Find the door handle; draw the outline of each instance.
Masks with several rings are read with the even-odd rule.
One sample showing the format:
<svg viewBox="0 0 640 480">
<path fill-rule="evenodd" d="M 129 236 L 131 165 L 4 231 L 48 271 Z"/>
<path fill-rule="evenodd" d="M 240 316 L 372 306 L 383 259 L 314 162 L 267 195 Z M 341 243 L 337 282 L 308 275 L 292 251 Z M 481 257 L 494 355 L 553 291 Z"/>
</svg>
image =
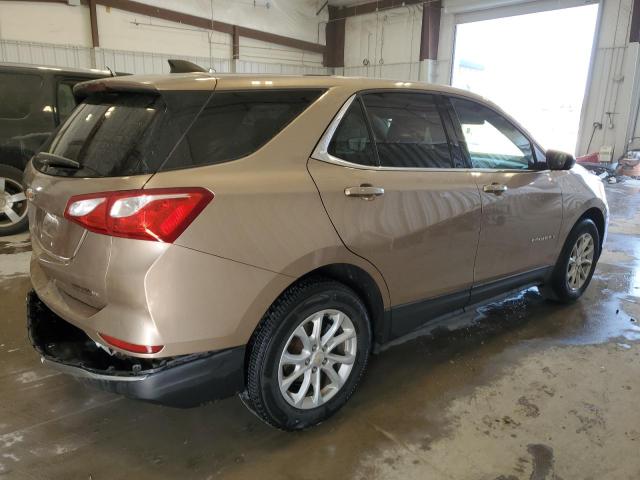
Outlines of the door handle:
<svg viewBox="0 0 640 480">
<path fill-rule="evenodd" d="M 503 193 L 508 190 L 508 187 L 505 185 L 497 183 L 491 183 L 493 184 L 484 185 L 483 187 L 483 191 L 488 193 L 492 193 L 498 195 L 502 194 Z"/>
<path fill-rule="evenodd" d="M 368 201 L 373 200 L 377 197 L 384 195 L 384 188 L 371 186 L 372 185 L 365 185 L 350 187 L 345 188 L 344 194 L 349 197 L 356 197 L 361 198 Z"/>
</svg>

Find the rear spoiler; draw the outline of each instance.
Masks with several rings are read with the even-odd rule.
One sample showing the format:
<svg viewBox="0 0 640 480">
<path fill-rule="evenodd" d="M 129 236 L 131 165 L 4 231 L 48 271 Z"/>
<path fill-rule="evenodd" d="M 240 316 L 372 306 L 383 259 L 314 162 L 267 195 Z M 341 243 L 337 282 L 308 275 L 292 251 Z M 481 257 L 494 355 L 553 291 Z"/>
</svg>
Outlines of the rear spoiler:
<svg viewBox="0 0 640 480">
<path fill-rule="evenodd" d="M 138 82 L 132 82 L 121 79 L 117 81 L 94 80 L 78 83 L 73 88 L 73 93 L 76 100 L 79 103 L 92 94 L 104 92 L 126 92 L 150 94 L 160 94 L 155 87 L 151 85 Z"/>
<path fill-rule="evenodd" d="M 88 81 L 79 83 L 74 86 L 73 92 L 77 102 L 80 102 L 93 93 L 108 92 L 127 92 L 151 94 L 157 94 L 159 93 L 155 87 L 149 84 L 133 81 L 127 81 L 127 79 L 121 77 L 114 81 L 112 79 L 117 78 L 115 75 L 107 79 L 101 79 Z M 170 73 L 209 73 L 209 71 L 198 65 L 187 60 L 175 59 L 169 59 Z"/>
</svg>

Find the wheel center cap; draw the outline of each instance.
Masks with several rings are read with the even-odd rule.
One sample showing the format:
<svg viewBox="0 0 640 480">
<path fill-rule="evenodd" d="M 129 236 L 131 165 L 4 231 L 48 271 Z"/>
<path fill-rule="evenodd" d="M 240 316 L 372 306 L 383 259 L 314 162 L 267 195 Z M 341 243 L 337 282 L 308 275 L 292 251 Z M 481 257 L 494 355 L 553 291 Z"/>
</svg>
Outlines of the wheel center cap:
<svg viewBox="0 0 640 480">
<path fill-rule="evenodd" d="M 323 361 L 325 357 L 324 352 L 320 351 L 316 352 L 312 355 L 311 365 L 315 366 L 321 366 Z"/>
<path fill-rule="evenodd" d="M 4 208 L 8 203 L 8 201 L 5 196 L 1 197 L 0 198 L 0 209 Z"/>
</svg>

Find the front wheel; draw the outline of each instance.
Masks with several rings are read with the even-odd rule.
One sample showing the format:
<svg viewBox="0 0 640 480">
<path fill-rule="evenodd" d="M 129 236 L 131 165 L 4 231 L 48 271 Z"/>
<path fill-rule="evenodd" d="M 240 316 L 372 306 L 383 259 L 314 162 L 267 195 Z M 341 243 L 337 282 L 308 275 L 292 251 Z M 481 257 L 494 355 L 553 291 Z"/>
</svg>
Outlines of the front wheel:
<svg viewBox="0 0 640 480">
<path fill-rule="evenodd" d="M 600 252 L 600 237 L 597 227 L 591 219 L 583 219 L 576 224 L 569 234 L 557 263 L 554 269 L 550 283 L 542 289 L 548 298 L 565 303 L 574 301 L 582 295 L 591 281 Z"/>
<path fill-rule="evenodd" d="M 250 343 L 247 371 L 247 389 L 242 396 L 248 407 L 262 419 L 273 426 L 286 430 L 299 430 L 316 424 L 328 418 L 346 403 L 354 391 L 365 369 L 368 359 L 371 341 L 371 331 L 367 310 L 357 295 L 348 287 L 332 280 L 310 279 L 293 286 L 278 299 L 264 317 Z"/>
<path fill-rule="evenodd" d="M 24 186 L 22 182 L 23 173 L 18 169 L 14 167 L 6 165 L 0 165 L 0 236 L 10 235 L 22 232 L 26 230 L 28 226 L 27 209 L 27 201 Z"/>
</svg>

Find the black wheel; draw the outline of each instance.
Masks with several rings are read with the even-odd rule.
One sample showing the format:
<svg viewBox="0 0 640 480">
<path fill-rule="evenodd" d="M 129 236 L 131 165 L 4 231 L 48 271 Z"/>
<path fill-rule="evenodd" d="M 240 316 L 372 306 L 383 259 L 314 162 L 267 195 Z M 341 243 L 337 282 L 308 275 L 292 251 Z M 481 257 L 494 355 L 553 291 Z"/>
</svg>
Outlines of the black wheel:
<svg viewBox="0 0 640 480">
<path fill-rule="evenodd" d="M 28 226 L 27 207 L 27 202 L 24 185 L 22 181 L 23 172 L 14 167 L 6 165 L 0 165 L 0 236 L 10 235 L 22 232 L 26 230 Z"/>
<path fill-rule="evenodd" d="M 368 313 L 363 303 L 351 289 L 335 281 L 318 278 L 305 280 L 289 288 L 271 307 L 262 320 L 249 345 L 247 372 L 247 388 L 241 397 L 252 411 L 267 423 L 284 430 L 299 430 L 316 424 L 328 418 L 346 403 L 354 391 L 367 365 L 371 342 L 371 330 Z"/>
<path fill-rule="evenodd" d="M 576 224 L 569 234 L 553 272 L 551 280 L 541 291 L 550 299 L 566 303 L 574 301 L 580 297 L 586 289 L 591 281 L 600 252 L 600 241 L 598 229 L 591 219 L 583 219 Z"/>
</svg>

